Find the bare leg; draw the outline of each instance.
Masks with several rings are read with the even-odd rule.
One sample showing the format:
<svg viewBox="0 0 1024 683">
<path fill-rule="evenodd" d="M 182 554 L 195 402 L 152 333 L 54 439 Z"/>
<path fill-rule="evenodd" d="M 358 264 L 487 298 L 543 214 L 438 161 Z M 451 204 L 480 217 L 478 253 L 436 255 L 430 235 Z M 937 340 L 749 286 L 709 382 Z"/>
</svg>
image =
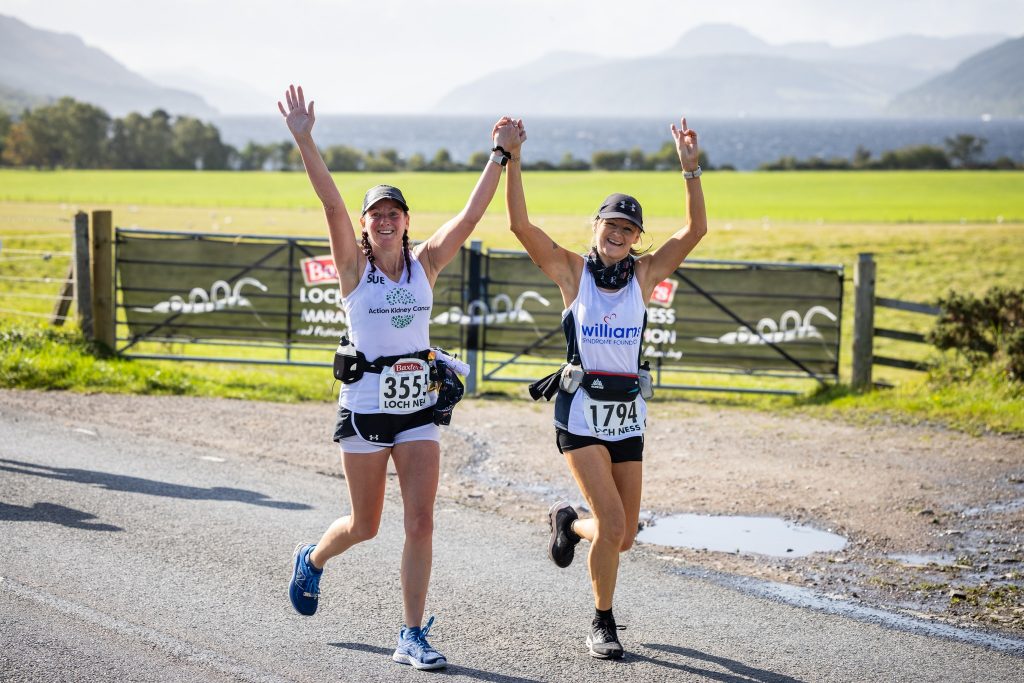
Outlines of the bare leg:
<svg viewBox="0 0 1024 683">
<path fill-rule="evenodd" d="M 411 627 L 421 627 L 431 572 L 432 555 L 433 511 L 439 476 L 440 449 L 437 441 L 412 441 L 394 446 L 392 453 L 402 492 L 405 530 L 406 535 L 401 568 L 401 575 L 405 624 Z"/>
<path fill-rule="evenodd" d="M 343 453 L 343 464 L 351 505 L 351 512 L 332 523 L 308 557 L 316 568 L 322 568 L 329 559 L 338 555 L 357 543 L 373 538 L 379 527 L 384 500 L 389 450 L 385 449 L 374 453 Z"/>
<path fill-rule="evenodd" d="M 624 552 L 632 547 L 639 524 L 639 517 L 642 489 L 642 461 L 629 461 L 621 463 L 612 463 L 612 473 L 622 501 L 625 518 L 625 532 L 620 550 Z M 573 531 L 586 540 L 591 541 L 594 537 L 596 524 L 593 518 L 582 518 L 576 520 L 573 525 Z"/>
<path fill-rule="evenodd" d="M 642 461 L 628 461 L 612 464 L 612 472 L 624 511 L 625 519 L 625 531 L 620 548 L 621 552 L 629 550 L 632 546 L 638 531 L 639 517 L 642 492 Z"/>
<path fill-rule="evenodd" d="M 607 449 L 602 446 L 589 446 L 566 452 L 565 456 L 574 477 L 594 516 L 590 519 L 575 523 L 574 528 L 578 534 L 591 542 L 588 560 L 596 608 L 603 610 L 611 609 L 619 562 L 619 555 L 626 533 L 626 516 L 613 473 L 612 465 Z"/>
</svg>

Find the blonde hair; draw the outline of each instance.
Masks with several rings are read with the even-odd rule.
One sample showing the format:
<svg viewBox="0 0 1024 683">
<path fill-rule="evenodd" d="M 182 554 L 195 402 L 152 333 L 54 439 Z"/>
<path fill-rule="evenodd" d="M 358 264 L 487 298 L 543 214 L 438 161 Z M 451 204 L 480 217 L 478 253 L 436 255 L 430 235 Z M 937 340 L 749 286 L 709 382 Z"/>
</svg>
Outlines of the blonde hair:
<svg viewBox="0 0 1024 683">
<path fill-rule="evenodd" d="M 641 250 L 639 250 L 631 246 L 629 250 L 629 254 L 635 257 L 643 254 L 650 250 L 652 244 Z M 592 219 L 592 226 L 593 230 L 592 234 L 596 234 L 596 230 L 599 226 L 600 222 L 606 220 L 597 216 Z M 590 249 L 596 248 L 596 239 L 592 237 L 590 245 Z M 639 234 L 642 240 L 645 231 L 639 228 Z"/>
</svg>

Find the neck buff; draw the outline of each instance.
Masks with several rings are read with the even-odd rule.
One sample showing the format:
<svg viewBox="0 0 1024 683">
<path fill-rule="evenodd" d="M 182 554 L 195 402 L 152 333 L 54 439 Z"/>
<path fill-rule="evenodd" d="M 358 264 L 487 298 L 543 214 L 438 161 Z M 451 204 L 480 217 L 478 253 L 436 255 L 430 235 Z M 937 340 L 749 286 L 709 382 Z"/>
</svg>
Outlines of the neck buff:
<svg viewBox="0 0 1024 683">
<path fill-rule="evenodd" d="M 626 286 L 634 276 L 634 265 L 635 259 L 632 255 L 628 255 L 623 259 L 610 266 L 605 266 L 600 259 L 595 248 L 593 248 L 587 258 L 586 263 L 588 269 L 594 278 L 598 287 L 606 289 L 618 290 Z"/>
</svg>

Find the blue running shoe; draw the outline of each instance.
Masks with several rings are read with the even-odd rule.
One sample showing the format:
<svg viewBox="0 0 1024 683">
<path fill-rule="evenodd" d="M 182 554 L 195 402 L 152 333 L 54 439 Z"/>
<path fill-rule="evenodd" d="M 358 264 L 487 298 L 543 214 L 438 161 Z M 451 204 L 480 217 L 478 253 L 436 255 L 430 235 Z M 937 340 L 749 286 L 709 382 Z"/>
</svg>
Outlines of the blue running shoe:
<svg viewBox="0 0 1024 683">
<path fill-rule="evenodd" d="M 289 596 L 294 609 L 299 613 L 306 616 L 312 616 L 317 610 L 320 591 L 319 584 L 322 574 L 322 570 L 317 570 L 309 561 L 308 557 L 310 553 L 316 546 L 312 544 L 299 544 L 294 553 L 293 574 L 289 586 Z"/>
<path fill-rule="evenodd" d="M 424 628 L 412 627 L 403 627 L 400 632 L 397 647 L 392 657 L 393 661 L 410 665 L 417 669 L 424 670 L 440 669 L 447 666 L 447 659 L 435 650 L 428 642 L 426 638 L 435 618 L 432 615 Z"/>
</svg>

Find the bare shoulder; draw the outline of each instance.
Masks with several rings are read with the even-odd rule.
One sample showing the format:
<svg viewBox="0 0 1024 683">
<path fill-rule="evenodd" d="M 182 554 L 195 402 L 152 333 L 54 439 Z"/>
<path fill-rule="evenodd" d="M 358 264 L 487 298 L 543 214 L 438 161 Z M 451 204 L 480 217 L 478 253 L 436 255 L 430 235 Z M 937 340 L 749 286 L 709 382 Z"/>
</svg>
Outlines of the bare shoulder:
<svg viewBox="0 0 1024 683">
<path fill-rule="evenodd" d="M 653 271 L 652 254 L 648 253 L 636 258 L 634 266 L 634 274 L 640 287 L 645 300 L 647 300 L 660 280 Z"/>
</svg>

